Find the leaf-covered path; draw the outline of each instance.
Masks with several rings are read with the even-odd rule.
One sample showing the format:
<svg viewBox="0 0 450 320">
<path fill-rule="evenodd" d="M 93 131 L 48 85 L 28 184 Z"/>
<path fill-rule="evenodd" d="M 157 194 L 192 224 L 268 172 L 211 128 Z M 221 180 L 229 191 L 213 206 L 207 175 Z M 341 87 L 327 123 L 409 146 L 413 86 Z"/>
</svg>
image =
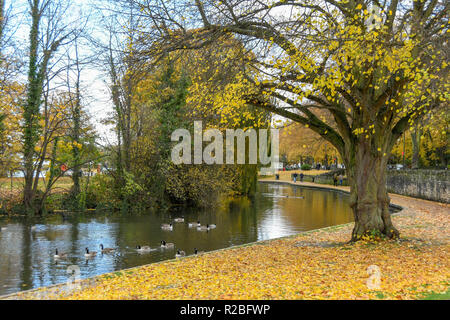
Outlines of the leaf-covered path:
<svg viewBox="0 0 450 320">
<path fill-rule="evenodd" d="M 433 202 L 395 195 L 391 195 L 393 203 L 405 208 L 392 219 L 401 232 L 401 240 L 375 243 L 361 241 L 355 244 L 347 243 L 351 236 L 352 224 L 308 232 L 294 237 L 264 242 L 163 263 L 146 266 L 98 277 L 92 286 L 68 296 L 51 295 L 46 298 L 81 299 L 381 299 L 421 299 L 432 293 L 443 293 L 448 290 L 450 279 L 449 247 L 450 224 L 450 206 Z M 32 294 L 21 298 L 33 298 Z M 380 280 L 377 285 L 377 270 Z"/>
</svg>

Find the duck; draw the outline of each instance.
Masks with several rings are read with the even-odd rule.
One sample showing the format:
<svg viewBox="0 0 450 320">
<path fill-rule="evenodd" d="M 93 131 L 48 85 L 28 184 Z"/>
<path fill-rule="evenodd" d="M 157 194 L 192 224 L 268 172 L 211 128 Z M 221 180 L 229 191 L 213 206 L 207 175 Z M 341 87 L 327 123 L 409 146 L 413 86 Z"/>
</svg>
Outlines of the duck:
<svg viewBox="0 0 450 320">
<path fill-rule="evenodd" d="M 184 222 L 184 216 L 180 218 L 176 218 L 175 217 L 174 222 L 178 222 L 179 223 Z"/>
<path fill-rule="evenodd" d="M 185 257 L 186 255 L 187 254 L 183 251 L 177 250 L 177 252 L 175 256 L 177 258 Z"/>
<path fill-rule="evenodd" d="M 198 222 L 192 222 L 188 223 L 188 226 L 191 227 L 197 227 L 201 226 L 200 221 L 196 221 Z"/>
<path fill-rule="evenodd" d="M 104 248 L 103 244 L 100 244 L 101 252 L 102 253 L 111 253 L 115 251 L 115 249 L 113 248 Z"/>
<path fill-rule="evenodd" d="M 94 251 L 90 252 L 88 248 L 85 248 L 86 251 L 85 256 L 87 258 L 92 258 L 96 256 L 97 254 L 98 253 Z"/>
<path fill-rule="evenodd" d="M 216 224 L 210 224 L 209 227 L 209 229 L 212 229 L 216 228 Z"/>
<path fill-rule="evenodd" d="M 142 247 L 139 245 L 137 245 L 136 248 L 139 253 L 141 253 L 153 251 L 154 250 L 150 248 L 152 247 L 146 246 L 142 246 Z"/>
<path fill-rule="evenodd" d="M 163 224 L 161 225 L 161 229 L 165 230 L 169 230 L 171 231 L 173 230 L 173 226 L 171 222 L 170 224 Z"/>
<path fill-rule="evenodd" d="M 198 249 L 196 248 L 194 248 L 194 254 L 197 255 L 205 253 L 203 252 L 205 251 L 198 251 Z"/>
<path fill-rule="evenodd" d="M 59 253 L 58 249 L 55 249 L 55 253 L 54 258 L 57 259 L 63 259 L 67 258 L 67 254 L 65 253 Z"/>
<path fill-rule="evenodd" d="M 209 231 L 210 229 L 209 225 L 205 225 L 207 226 L 198 226 L 197 229 L 199 231 Z"/>
<path fill-rule="evenodd" d="M 170 248 L 174 248 L 174 243 L 166 243 L 166 241 L 162 240 L 161 243 L 161 248 L 165 248 L 166 249 Z"/>
<path fill-rule="evenodd" d="M 2 232 L 7 230 L 7 227 L 0 227 L 0 231 Z"/>
</svg>

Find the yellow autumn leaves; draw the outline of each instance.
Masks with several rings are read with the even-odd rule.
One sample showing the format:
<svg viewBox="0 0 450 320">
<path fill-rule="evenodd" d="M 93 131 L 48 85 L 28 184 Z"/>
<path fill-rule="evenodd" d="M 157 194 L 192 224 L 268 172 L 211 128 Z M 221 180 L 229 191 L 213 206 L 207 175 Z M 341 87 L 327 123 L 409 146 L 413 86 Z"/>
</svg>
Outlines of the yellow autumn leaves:
<svg viewBox="0 0 450 320">
<path fill-rule="evenodd" d="M 377 243 L 361 241 L 355 244 L 348 244 L 352 226 L 348 225 L 314 231 L 291 238 L 276 240 L 234 249 L 219 251 L 199 256 L 147 266 L 99 277 L 94 286 L 67 296 L 54 296 L 50 298 L 77 299 L 421 299 L 431 292 L 442 293 L 448 290 L 450 277 L 449 240 L 447 236 L 450 230 L 448 206 L 405 197 L 393 196 L 394 202 L 407 208 L 393 219 L 402 232 L 402 240 Z M 369 289 L 367 284 L 370 276 L 368 268 L 376 265 L 380 272 L 380 289 Z"/>
</svg>

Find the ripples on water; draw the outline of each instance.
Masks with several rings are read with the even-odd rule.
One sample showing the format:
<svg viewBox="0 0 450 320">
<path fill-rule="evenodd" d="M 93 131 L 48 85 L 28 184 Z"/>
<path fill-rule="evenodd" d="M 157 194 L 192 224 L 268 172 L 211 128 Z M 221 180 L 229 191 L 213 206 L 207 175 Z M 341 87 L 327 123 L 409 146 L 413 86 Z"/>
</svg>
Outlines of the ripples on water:
<svg viewBox="0 0 450 320">
<path fill-rule="evenodd" d="M 346 223 L 352 221 L 352 213 L 348 205 L 348 196 L 341 193 L 323 191 L 277 184 L 261 183 L 254 202 L 243 199 L 230 202 L 225 208 L 205 210 L 180 209 L 167 213 L 130 214 L 110 213 L 88 213 L 71 215 L 64 221 L 60 215 L 33 219 L 16 218 L 6 219 L 0 217 L 0 226 L 8 228 L 0 233 L 0 295 L 60 283 L 67 281 L 67 268 L 72 265 L 80 267 L 80 278 L 86 278 L 109 272 L 174 258 L 175 250 L 164 250 L 160 249 L 144 254 L 139 254 L 135 249 L 137 245 L 159 247 L 161 240 L 174 243 L 176 247 L 191 255 L 196 247 L 200 251 L 209 251 L 247 243 L 292 235 L 304 231 Z M 208 232 L 200 232 L 193 228 L 188 228 L 188 222 L 194 222 L 198 220 L 204 225 L 214 223 L 218 227 Z M 161 224 L 170 222 L 173 218 L 185 215 L 185 223 L 175 223 L 173 232 L 161 230 Z M 57 261 L 53 258 L 56 249 L 68 254 L 68 259 Z M 99 246 L 101 242 L 106 247 L 117 248 L 113 254 L 101 254 Z M 99 253 L 95 258 L 86 260 L 84 256 L 86 247 Z M 31 231 L 31 226 L 36 226 L 35 230 Z"/>
</svg>

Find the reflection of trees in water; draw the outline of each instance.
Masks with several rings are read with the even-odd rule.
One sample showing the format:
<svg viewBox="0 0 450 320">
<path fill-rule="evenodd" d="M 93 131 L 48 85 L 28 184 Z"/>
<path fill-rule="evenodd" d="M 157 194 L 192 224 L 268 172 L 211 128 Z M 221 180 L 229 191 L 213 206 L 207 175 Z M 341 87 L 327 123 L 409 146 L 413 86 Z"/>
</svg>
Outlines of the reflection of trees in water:
<svg viewBox="0 0 450 320">
<path fill-rule="evenodd" d="M 352 221 L 352 213 L 348 203 L 348 196 L 334 192 L 304 189 L 303 192 L 304 199 L 283 199 L 284 215 L 293 225 L 301 225 L 307 230 L 315 229 L 333 225 L 343 224 Z"/>
<path fill-rule="evenodd" d="M 8 229 L 0 233 L 0 289 L 6 286 L 16 290 L 21 290 L 21 280 L 20 275 L 22 274 L 23 260 L 22 248 L 24 247 L 21 226 L 18 224 L 9 224 Z"/>
<path fill-rule="evenodd" d="M 6 284 L 15 291 L 21 290 L 22 283 L 41 286 L 64 282 L 67 278 L 66 268 L 73 264 L 81 267 L 82 277 L 92 276 L 102 273 L 174 258 L 175 250 L 160 250 L 140 255 L 134 249 L 136 245 L 148 245 L 154 248 L 159 247 L 161 239 L 174 243 L 176 247 L 192 255 L 195 247 L 202 251 L 208 251 L 279 236 L 295 233 L 302 230 L 319 228 L 351 221 L 352 215 L 347 203 L 347 195 L 304 188 L 260 183 L 258 193 L 251 199 L 229 199 L 223 207 L 200 210 L 180 207 L 173 211 L 155 212 L 143 212 L 139 214 L 104 213 L 72 215 L 63 220 L 61 216 L 49 216 L 40 222 L 46 226 L 41 228 L 35 233 L 31 233 L 27 220 L 22 220 L 15 225 L 10 223 L 8 232 L 0 236 L 0 284 Z M 86 264 L 82 251 L 88 242 L 91 251 L 98 251 L 100 242 L 119 249 L 114 255 L 100 255 Z M 200 232 L 189 227 L 186 223 L 201 220 L 202 225 L 215 223 L 218 227 L 208 232 Z M 181 216 L 185 217 L 185 223 L 175 223 L 173 232 L 162 231 L 160 225 Z M 69 258 L 56 263 L 53 258 L 55 248 L 67 253 Z"/>
<path fill-rule="evenodd" d="M 21 251 L 22 259 L 22 269 L 20 275 L 20 284 L 31 284 L 33 279 L 32 278 L 32 254 L 31 247 L 32 243 L 31 234 L 30 230 L 25 226 L 21 226 L 22 240 L 22 253 Z"/>
<path fill-rule="evenodd" d="M 228 208 L 223 214 L 228 218 L 230 222 L 225 225 L 229 225 L 233 234 L 239 233 L 241 236 L 241 243 L 258 241 L 258 232 L 260 224 L 266 211 L 274 209 L 275 202 L 273 198 L 269 198 L 262 195 L 263 193 L 272 192 L 278 195 L 281 191 L 271 185 L 260 184 L 258 188 L 259 190 L 252 199 L 236 199 L 235 201 L 231 202 Z"/>
</svg>

